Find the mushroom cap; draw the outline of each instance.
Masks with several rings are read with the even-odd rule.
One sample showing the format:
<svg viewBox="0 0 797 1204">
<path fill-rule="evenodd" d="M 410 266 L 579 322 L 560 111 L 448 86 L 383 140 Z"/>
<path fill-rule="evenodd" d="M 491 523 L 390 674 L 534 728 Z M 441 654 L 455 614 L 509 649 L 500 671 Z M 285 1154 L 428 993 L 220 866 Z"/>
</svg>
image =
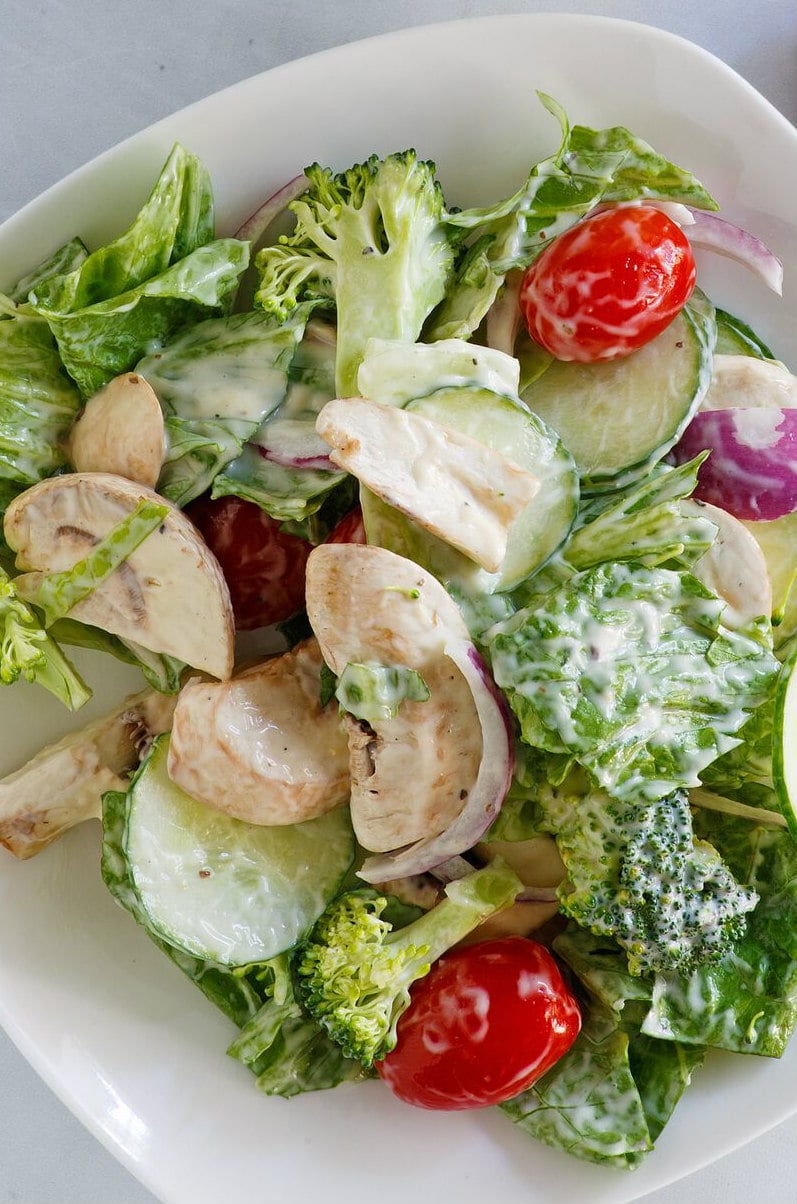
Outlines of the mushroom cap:
<svg viewBox="0 0 797 1204">
<path fill-rule="evenodd" d="M 83 558 L 145 499 L 169 507 L 164 520 L 117 569 L 71 609 L 69 616 L 134 642 L 154 652 L 168 654 L 218 678 L 230 677 L 233 663 L 234 622 L 228 587 L 217 561 L 189 519 L 152 490 L 121 477 L 105 473 L 74 473 L 45 479 L 16 497 L 5 512 L 5 540 L 16 554 L 17 568 L 48 574 L 71 569 Z M 36 582 L 28 581 L 27 597 Z"/>
<path fill-rule="evenodd" d="M 321 653 L 315 640 L 307 640 L 289 652 L 252 667 L 227 682 L 190 681 L 182 690 L 176 706 L 167 766 L 170 778 L 188 794 L 234 817 L 255 824 L 276 826 L 300 822 L 322 815 L 348 799 L 349 783 L 347 742 L 335 704 L 322 708 L 320 701 Z"/>
<path fill-rule="evenodd" d="M 67 441 L 67 453 L 76 472 L 105 472 L 118 475 L 151 488 L 156 487 L 165 453 L 165 438 L 163 413 L 156 394 L 145 378 L 131 371 L 114 378 L 88 401 L 73 425 Z"/>
<path fill-rule="evenodd" d="M 444 831 L 460 811 L 477 778 L 482 754 L 481 726 L 470 686 L 444 649 L 452 638 L 469 640 L 467 628 L 456 604 L 433 576 L 409 560 L 376 546 L 331 544 L 316 547 L 308 559 L 306 599 L 308 616 L 328 665 L 339 676 L 347 663 L 375 663 L 405 666 L 420 672 L 431 694 L 425 702 L 404 701 L 395 716 L 370 726 L 348 717 L 352 819 L 359 842 L 366 848 L 380 853 Z"/>
<path fill-rule="evenodd" d="M 319 415 L 315 427 L 330 447 L 330 460 L 353 475 L 386 502 L 490 571 L 498 572 L 506 554 L 509 527 L 537 493 L 541 482 L 501 453 L 480 441 L 411 410 L 360 398 L 329 400 Z"/>
</svg>

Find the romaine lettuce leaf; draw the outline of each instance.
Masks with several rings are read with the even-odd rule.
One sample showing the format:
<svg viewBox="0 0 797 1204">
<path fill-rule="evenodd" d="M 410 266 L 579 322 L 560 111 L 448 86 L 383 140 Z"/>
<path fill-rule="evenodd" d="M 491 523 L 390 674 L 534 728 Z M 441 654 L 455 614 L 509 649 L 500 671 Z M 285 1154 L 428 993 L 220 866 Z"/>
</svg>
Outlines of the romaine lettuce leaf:
<svg viewBox="0 0 797 1204">
<path fill-rule="evenodd" d="M 335 333 L 327 324 L 313 320 L 307 324 L 305 335 L 298 344 L 290 367 L 287 393 L 279 406 L 266 413 L 257 430 L 238 456 L 217 475 L 213 484 L 213 497 L 235 495 L 255 503 L 274 518 L 286 524 L 293 533 L 312 538 L 312 520 L 347 480 L 346 473 L 319 467 L 291 465 L 277 462 L 267 454 L 271 441 L 272 424 L 287 419 L 295 426 L 299 423 L 314 435 L 317 416 L 326 402 L 335 396 Z M 313 305 L 299 305 L 295 311 L 299 323 L 305 322 Z"/>
<path fill-rule="evenodd" d="M 12 300 L 18 303 L 26 301 L 30 292 L 41 286 L 52 277 L 68 274 L 78 269 L 88 256 L 89 252 L 82 240 L 78 237 L 74 237 L 57 249 L 30 272 L 19 280 L 12 289 L 9 295 Z"/>
<path fill-rule="evenodd" d="M 528 1134 L 548 1145 L 589 1161 L 629 1168 L 635 1166 L 653 1147 L 644 1107 L 631 1067 L 629 1053 L 630 1039 L 617 1014 L 595 1002 L 584 1009 L 582 1029 L 572 1047 L 540 1080 L 520 1096 L 499 1106 L 501 1110 Z"/>
<path fill-rule="evenodd" d="M 553 942 L 556 953 L 573 971 L 587 993 L 582 1002 L 583 1030 L 567 1054 L 530 1090 L 500 1107 L 527 1132 L 550 1145 L 590 1161 L 631 1170 L 650 1152 L 704 1055 L 703 1048 L 656 1040 L 641 1033 L 639 1025 L 651 997 L 651 981 L 628 975 L 624 954 L 612 943 L 571 926 Z"/>
<path fill-rule="evenodd" d="M 781 829 L 759 827 L 748 820 L 701 810 L 694 820 L 700 833 L 712 839 L 739 878 L 757 891 L 761 899 L 748 921 L 746 934 L 719 964 L 700 966 L 690 976 L 659 975 L 655 980 L 651 1007 L 643 1025 L 643 1032 L 655 1038 L 715 1046 L 738 1052 L 780 1057 L 797 1025 L 797 847 L 789 834 Z"/>
<path fill-rule="evenodd" d="M 475 330 L 495 299 L 510 268 L 526 268 L 550 242 L 601 203 L 646 199 L 678 201 L 697 207 L 716 209 L 716 204 L 694 175 L 675 166 L 623 126 L 597 131 L 578 125 L 571 128 L 564 110 L 551 97 L 538 93 L 545 108 L 560 122 L 561 140 L 556 153 L 534 165 L 518 192 L 491 207 L 468 209 L 446 215 L 449 226 L 468 240 L 453 287 L 430 321 L 427 338 L 466 337 Z"/>
<path fill-rule="evenodd" d="M 36 297 L 34 311 L 46 319 L 57 341 L 62 362 L 85 398 L 94 394 L 111 378 L 133 367 L 153 345 L 166 340 L 182 327 L 228 309 L 249 259 L 249 244 L 233 239 L 220 239 L 199 247 L 157 275 L 108 298 L 77 308 L 56 308 L 52 301 Z"/>
<path fill-rule="evenodd" d="M 257 1077 L 258 1086 L 264 1093 L 288 1098 L 307 1091 L 330 1089 L 346 1081 L 358 1081 L 370 1076 L 357 1061 L 347 1057 L 340 1046 L 331 1040 L 321 1026 L 304 1011 L 295 996 L 291 974 L 290 952 L 276 957 L 266 964 L 262 978 L 268 997 L 256 1015 L 246 1024 L 227 1050 L 228 1054 L 248 1066 Z"/>
<path fill-rule="evenodd" d="M 338 679 L 335 694 L 341 707 L 361 721 L 374 725 L 395 717 L 404 701 L 427 701 L 431 695 L 429 689 L 419 672 L 401 665 L 389 666 L 378 664 L 347 663 Z"/>
<path fill-rule="evenodd" d="M 186 667 L 185 663 L 163 653 L 157 653 L 96 627 L 65 617 L 57 619 L 49 629 L 49 634 L 60 644 L 93 649 L 114 657 L 122 662 L 139 668 L 148 684 L 160 693 L 175 694 L 180 690 L 182 674 Z"/>
<path fill-rule="evenodd" d="M 209 176 L 201 162 L 177 143 L 172 149 L 147 200 L 130 227 L 119 237 L 92 253 L 72 270 L 62 275 L 47 274 L 41 279 L 31 299 L 35 307 L 56 313 L 72 313 L 131 292 L 214 238 L 213 200 Z"/>
<path fill-rule="evenodd" d="M 299 306 L 282 325 L 260 310 L 207 319 L 181 332 L 164 347 L 140 360 L 134 369 L 151 384 L 164 410 L 167 439 L 167 452 L 158 486 L 159 492 L 182 507 L 208 489 L 219 472 L 242 452 L 243 445 L 285 398 L 292 361 L 310 313 L 308 306 Z"/>
<path fill-rule="evenodd" d="M 766 700 L 774 686 L 779 666 L 760 633 L 732 632 L 721 626 L 723 604 L 688 573 L 610 562 L 578 574 L 494 631 L 490 643 L 494 677 L 505 692 L 520 724 L 523 739 L 532 746 L 575 757 L 601 787 L 618 799 L 658 799 L 681 787 L 699 785 L 699 772 L 736 743 L 736 733 L 754 710 Z"/>
<path fill-rule="evenodd" d="M 21 314 L 0 322 L 0 479 L 18 483 L 19 488 L 35 483 L 66 465 L 63 442 L 81 406 L 80 395 L 63 370 L 54 340 L 45 322 Z"/>
</svg>

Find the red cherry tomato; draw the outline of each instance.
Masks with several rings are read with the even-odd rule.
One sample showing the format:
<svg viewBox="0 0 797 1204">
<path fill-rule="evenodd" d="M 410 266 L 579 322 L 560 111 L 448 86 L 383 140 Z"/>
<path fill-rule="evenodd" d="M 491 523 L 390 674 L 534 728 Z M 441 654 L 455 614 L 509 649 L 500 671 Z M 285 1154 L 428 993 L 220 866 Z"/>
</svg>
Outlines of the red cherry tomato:
<svg viewBox="0 0 797 1204">
<path fill-rule="evenodd" d="M 458 1110 L 489 1106 L 508 1100 L 532 1085 L 567 1051 L 580 1031 L 580 1014 L 575 999 L 563 981 L 554 958 L 544 946 L 525 938 L 512 936 L 456 949 L 435 963 L 428 975 L 413 985 L 410 1005 L 398 1022 L 396 1048 L 377 1064 L 378 1074 L 402 1101 L 428 1109 Z"/>
<path fill-rule="evenodd" d="M 355 507 L 341 518 L 326 538 L 324 543 L 349 543 L 366 544 L 366 538 L 362 513 L 359 507 Z"/>
<path fill-rule="evenodd" d="M 696 270 L 690 244 L 678 225 L 657 208 L 642 206 L 617 206 L 585 219 L 555 239 L 526 271 L 521 285 L 520 306 L 532 338 L 559 360 L 592 362 L 625 357 L 657 336 L 677 315 L 694 289 Z"/>
<path fill-rule="evenodd" d="M 285 620 L 303 607 L 305 592 L 305 565 L 312 547 L 308 541 L 283 531 L 280 524 L 255 504 L 235 496 L 228 496 L 217 499 L 201 498 L 186 507 L 186 514 L 194 523 L 218 560 L 229 587 L 237 630 L 250 630 Z"/>
</svg>

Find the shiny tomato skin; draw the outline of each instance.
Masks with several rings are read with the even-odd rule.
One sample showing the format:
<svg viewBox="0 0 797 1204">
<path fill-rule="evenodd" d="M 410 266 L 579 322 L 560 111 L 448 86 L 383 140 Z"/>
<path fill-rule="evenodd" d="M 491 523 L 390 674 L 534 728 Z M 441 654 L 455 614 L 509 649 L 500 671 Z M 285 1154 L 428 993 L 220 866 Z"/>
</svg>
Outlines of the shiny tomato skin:
<svg viewBox="0 0 797 1204">
<path fill-rule="evenodd" d="M 411 1004 L 398 1021 L 396 1046 L 377 1066 L 378 1074 L 400 1099 L 418 1107 L 437 1110 L 458 1110 L 485 1107 L 504 1102 L 530 1087 L 567 1051 L 580 1031 L 581 1019 L 577 1003 L 562 978 L 555 959 L 547 948 L 527 938 L 512 936 L 461 947 L 443 956 L 411 990 Z"/>
<path fill-rule="evenodd" d="M 348 543 L 365 544 L 366 540 L 363 517 L 360 507 L 355 507 L 340 519 L 324 541 L 326 543 Z"/>
<path fill-rule="evenodd" d="M 219 562 L 229 588 L 237 630 L 251 630 L 285 620 L 303 607 L 305 594 L 305 567 L 312 545 L 304 539 L 284 532 L 278 522 L 253 503 L 235 496 L 217 498 L 202 497 L 186 507 L 186 514 L 197 527 Z"/>
<path fill-rule="evenodd" d="M 531 337 L 559 360 L 593 363 L 625 357 L 655 338 L 676 317 L 694 289 L 696 270 L 691 247 L 681 228 L 659 209 L 643 205 L 619 205 L 584 219 L 552 241 L 526 271 L 521 286 L 519 303 Z"/>
</svg>

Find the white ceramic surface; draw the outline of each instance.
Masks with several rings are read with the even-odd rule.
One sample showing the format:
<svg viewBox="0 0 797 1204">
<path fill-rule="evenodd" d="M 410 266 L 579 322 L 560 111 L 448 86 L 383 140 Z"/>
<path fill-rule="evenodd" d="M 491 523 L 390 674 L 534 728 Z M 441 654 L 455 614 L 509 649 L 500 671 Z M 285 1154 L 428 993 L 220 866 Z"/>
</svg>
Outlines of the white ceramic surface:
<svg viewBox="0 0 797 1204">
<path fill-rule="evenodd" d="M 375 1083 L 286 1102 L 261 1098 L 247 1072 L 223 1056 L 231 1029 L 106 894 L 98 872 L 98 831 L 90 824 L 25 865 L 3 856 L 0 865 L 0 1021 L 41 1075 L 108 1147 L 166 1204 L 217 1204 L 232 1193 L 260 1202 L 321 1193 L 327 1204 L 348 1201 L 353 1192 L 395 1204 L 415 1194 L 454 1196 L 463 1204 L 499 1194 L 505 1204 L 626 1202 L 689 1172 L 797 1111 L 797 1045 L 779 1062 L 719 1056 L 709 1059 L 646 1165 L 632 1177 L 591 1167 L 535 1145 L 496 1113 L 435 1116 L 403 1108 Z M 785 261 L 787 282 L 782 302 L 772 297 L 741 269 L 722 260 L 705 261 L 702 282 L 719 303 L 747 318 L 784 358 L 797 363 L 797 223 L 797 134 L 784 118 L 718 60 L 674 36 L 641 26 L 597 18 L 544 15 L 496 18 L 411 30 L 317 55 L 253 78 L 159 123 L 68 178 L 0 228 L 1 288 L 76 231 L 93 244 L 119 230 L 135 212 L 173 141 L 178 138 L 205 160 L 215 182 L 220 231 L 229 232 L 271 190 L 313 159 L 338 167 L 411 144 L 436 162 L 449 202 L 474 204 L 504 195 L 521 181 L 530 161 L 554 148 L 559 132 L 533 96 L 535 86 L 559 98 L 574 120 L 595 126 L 626 123 L 677 162 L 694 169 L 732 217 L 762 236 Z M 0 772 L 8 771 L 70 725 L 57 704 L 33 688 L 18 687 L 0 699 Z M 94 658 L 86 670 L 99 691 L 95 707 L 136 683 Z"/>
</svg>

